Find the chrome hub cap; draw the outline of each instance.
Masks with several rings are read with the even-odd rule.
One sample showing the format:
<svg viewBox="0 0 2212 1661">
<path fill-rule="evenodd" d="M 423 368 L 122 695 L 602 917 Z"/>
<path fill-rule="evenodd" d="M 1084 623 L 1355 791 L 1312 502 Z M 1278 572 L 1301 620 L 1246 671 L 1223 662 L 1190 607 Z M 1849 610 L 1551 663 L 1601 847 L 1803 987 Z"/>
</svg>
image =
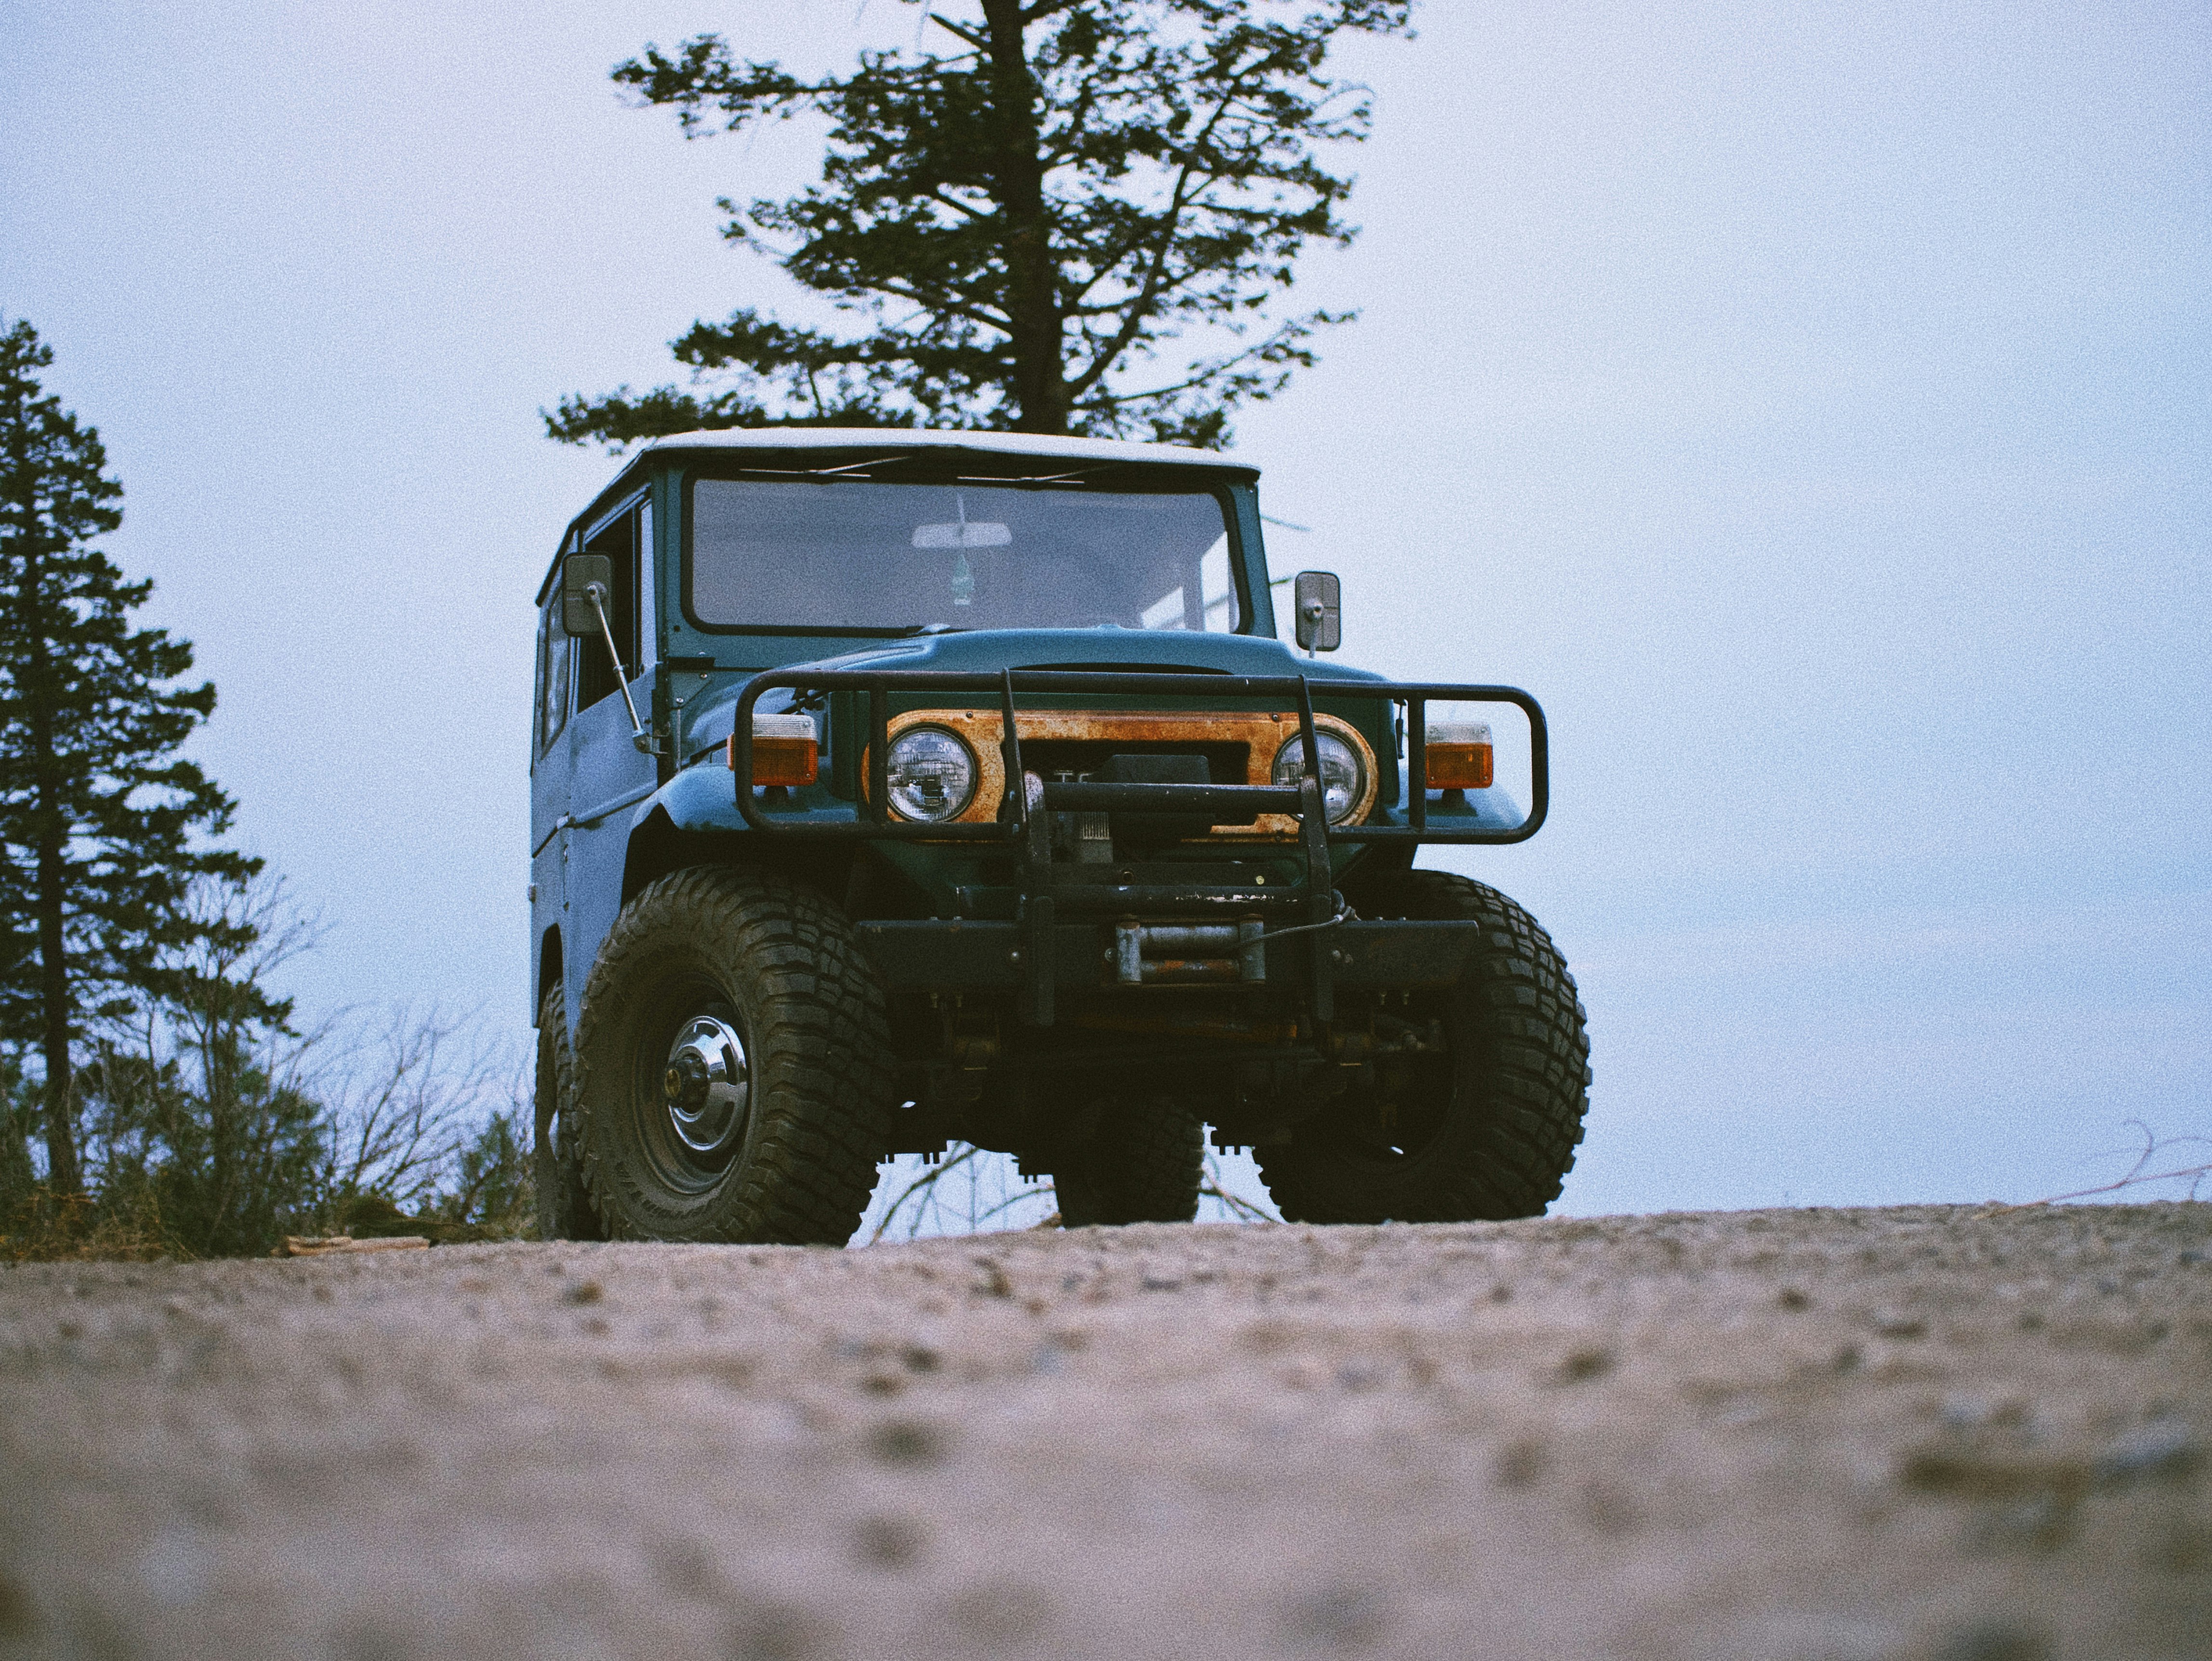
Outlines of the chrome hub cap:
<svg viewBox="0 0 2212 1661">
<path fill-rule="evenodd" d="M 689 1021 L 675 1036 L 664 1075 L 663 1090 L 672 1127 L 680 1143 L 696 1154 L 720 1153 L 732 1146 L 743 1126 L 750 1098 L 749 1068 L 742 1040 L 732 1025 L 714 1015 L 701 1015 Z"/>
</svg>

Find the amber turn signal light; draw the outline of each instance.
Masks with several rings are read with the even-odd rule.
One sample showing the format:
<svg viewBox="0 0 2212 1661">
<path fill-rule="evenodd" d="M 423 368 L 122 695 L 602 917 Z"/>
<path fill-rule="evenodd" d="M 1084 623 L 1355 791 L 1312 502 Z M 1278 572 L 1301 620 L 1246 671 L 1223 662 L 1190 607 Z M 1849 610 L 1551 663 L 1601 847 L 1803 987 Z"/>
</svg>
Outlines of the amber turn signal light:
<svg viewBox="0 0 2212 1661">
<path fill-rule="evenodd" d="M 752 783 L 759 787 L 800 787 L 815 783 L 819 770 L 818 745 L 813 718 L 803 714 L 755 715 L 751 749 Z M 726 758 L 733 771 L 737 764 L 734 737 L 726 744 Z"/>
<path fill-rule="evenodd" d="M 1432 726 L 1427 730 L 1425 758 L 1425 782 L 1429 788 L 1444 789 L 1488 789 L 1494 781 L 1494 752 L 1490 727 L 1483 722 Z"/>
</svg>

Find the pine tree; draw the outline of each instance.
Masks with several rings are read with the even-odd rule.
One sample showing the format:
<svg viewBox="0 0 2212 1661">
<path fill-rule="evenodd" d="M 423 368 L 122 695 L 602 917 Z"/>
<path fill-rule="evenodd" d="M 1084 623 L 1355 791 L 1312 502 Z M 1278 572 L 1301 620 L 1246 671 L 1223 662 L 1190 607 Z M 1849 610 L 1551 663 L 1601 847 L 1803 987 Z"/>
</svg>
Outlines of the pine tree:
<svg viewBox="0 0 2212 1661">
<path fill-rule="evenodd" d="M 210 843 L 229 826 L 234 804 L 177 750 L 216 706 L 212 684 L 180 685 L 193 660 L 191 645 L 158 629 L 133 628 L 130 614 L 148 599 L 151 581 L 131 581 L 89 542 L 119 526 L 121 494 L 98 435 L 42 389 L 39 374 L 53 358 L 27 321 L 0 332 L 0 1043 L 40 1063 L 47 1183 L 62 1195 L 81 1192 L 72 1054 L 91 1021 L 155 976 L 161 954 L 189 940 L 198 926 L 185 902 L 194 876 L 242 882 L 260 863 Z"/>
<path fill-rule="evenodd" d="M 1352 314 L 1322 310 L 1273 317 L 1308 243 L 1349 244 L 1355 232 L 1337 216 L 1352 180 L 1320 165 L 1314 147 L 1364 138 L 1370 119 L 1365 89 L 1326 74 L 1329 49 L 1342 34 L 1405 33 L 1411 0 L 1320 0 L 1304 9 L 1267 0 L 927 0 L 923 24 L 947 50 L 866 52 L 852 74 L 801 80 L 775 63 L 741 61 L 713 33 L 620 64 L 613 78 L 646 105 L 674 108 L 688 137 L 812 114 L 830 124 L 821 184 L 785 201 L 722 202 L 727 238 L 775 259 L 788 275 L 870 326 L 851 335 L 784 323 L 750 307 L 695 326 L 672 346 L 699 382 L 726 373 L 731 384 L 702 395 L 673 386 L 566 399 L 544 418 L 553 437 L 617 446 L 651 434 L 782 422 L 996 428 L 1223 444 L 1237 405 L 1271 396 L 1313 359 L 1312 335 Z M 1193 330 L 1212 351 L 1168 350 Z"/>
</svg>

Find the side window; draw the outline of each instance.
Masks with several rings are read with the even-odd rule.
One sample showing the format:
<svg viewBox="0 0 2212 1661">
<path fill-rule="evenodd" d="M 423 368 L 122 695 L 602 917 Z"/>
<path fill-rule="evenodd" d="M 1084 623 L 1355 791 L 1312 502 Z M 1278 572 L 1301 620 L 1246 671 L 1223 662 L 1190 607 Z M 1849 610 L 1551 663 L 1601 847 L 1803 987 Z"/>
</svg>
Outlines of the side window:
<svg viewBox="0 0 2212 1661">
<path fill-rule="evenodd" d="M 634 675 L 654 658 L 657 648 L 657 598 L 654 564 L 653 518 L 650 497 L 639 505 L 635 516 L 636 526 L 635 540 L 637 564 L 636 592 L 638 596 L 638 642 L 630 668 Z"/>
<path fill-rule="evenodd" d="M 607 557 L 612 571 L 611 592 L 607 607 L 608 619 L 625 671 L 634 678 L 638 667 L 638 637 L 635 529 L 638 517 L 633 511 L 614 520 L 585 544 L 584 552 Z M 604 638 L 582 642 L 577 707 L 587 709 L 617 691 L 616 673 Z"/>
<path fill-rule="evenodd" d="M 545 734 L 545 690 L 548 672 L 547 657 L 550 611 L 542 609 L 534 646 L 534 672 L 531 755 L 534 760 L 543 751 Z"/>
<path fill-rule="evenodd" d="M 559 620 L 560 599 L 557 586 L 553 597 L 541 614 L 537 668 L 537 753 L 543 754 L 563 727 L 568 710 L 571 659 L 575 642 L 563 631 Z"/>
</svg>

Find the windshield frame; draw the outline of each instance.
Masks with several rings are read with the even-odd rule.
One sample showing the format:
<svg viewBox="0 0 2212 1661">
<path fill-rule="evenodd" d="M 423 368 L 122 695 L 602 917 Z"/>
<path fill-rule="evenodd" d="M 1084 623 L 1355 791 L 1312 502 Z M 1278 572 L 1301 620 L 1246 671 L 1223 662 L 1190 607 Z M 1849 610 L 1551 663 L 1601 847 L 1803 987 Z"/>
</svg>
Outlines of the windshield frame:
<svg viewBox="0 0 2212 1661">
<path fill-rule="evenodd" d="M 1229 634 L 1250 636 L 1257 632 L 1256 610 L 1250 593 L 1243 521 L 1236 497 L 1237 481 L 1204 476 L 1194 480 L 1189 468 L 1124 463 L 1058 462 L 1044 458 L 961 453 L 951 458 L 908 452 L 882 458 L 872 471 L 866 463 L 808 467 L 800 456 L 784 466 L 735 462 L 686 465 L 681 475 L 678 588 L 681 616 L 687 628 L 710 636 L 817 637 L 881 640 L 913 638 L 925 625 L 735 624 L 702 619 L 693 608 L 695 488 L 700 479 L 777 481 L 836 479 L 902 484 L 1079 490 L 1094 493 L 1203 496 L 1214 499 L 1222 514 L 1237 618 Z M 1129 634 L 1171 635 L 1186 632 L 1174 630 L 1131 630 Z"/>
</svg>

